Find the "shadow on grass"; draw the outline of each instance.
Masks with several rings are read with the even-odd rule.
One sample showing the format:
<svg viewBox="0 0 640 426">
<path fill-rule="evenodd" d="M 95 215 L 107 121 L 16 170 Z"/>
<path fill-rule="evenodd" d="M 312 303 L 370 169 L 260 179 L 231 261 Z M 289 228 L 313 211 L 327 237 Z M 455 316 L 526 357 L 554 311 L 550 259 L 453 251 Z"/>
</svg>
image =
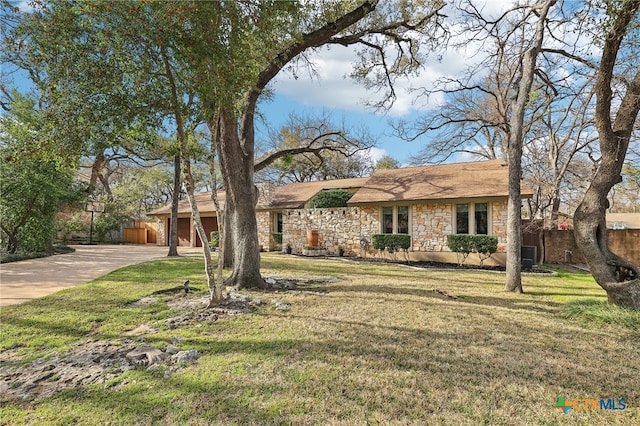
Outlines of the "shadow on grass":
<svg viewBox="0 0 640 426">
<path fill-rule="evenodd" d="M 536 296 L 566 296 L 577 297 L 590 298 L 588 299 L 595 298 L 601 298 L 605 300 L 607 299 L 606 293 L 604 294 L 592 294 L 565 292 L 533 291 L 525 291 L 525 294 Z M 592 290 L 594 289 L 589 289 Z"/>
<path fill-rule="evenodd" d="M 585 358 L 572 375 L 559 360 L 580 358 L 580 349 L 567 342 L 593 339 L 587 330 L 547 330 L 541 325 L 528 324 L 521 319 L 517 327 L 523 335 L 502 335 L 491 328 L 482 333 L 469 329 L 434 329 L 423 323 L 410 327 L 380 324 L 374 326 L 362 321 L 307 315 L 270 313 L 263 317 L 281 319 L 280 324 L 293 322 L 314 325 L 313 331 L 299 337 L 278 338 L 278 330 L 271 330 L 271 334 L 225 338 L 224 343 L 201 340 L 199 349 L 206 353 L 198 365 L 164 379 L 144 371 L 137 371 L 106 386 L 99 386 L 67 392 L 54 398 L 56 406 L 85 407 L 83 412 L 98 412 L 98 419 L 106 417 L 115 423 L 158 422 L 169 424 L 212 422 L 229 424 L 290 423 L 301 412 L 313 423 L 331 423 L 322 408 L 307 402 L 320 399 L 343 415 L 352 407 L 365 406 L 369 409 L 409 417 L 413 407 L 420 407 L 424 419 L 439 409 L 435 402 L 432 406 L 427 396 L 435 393 L 469 395 L 476 401 L 496 401 L 496 383 L 532 390 L 544 387 L 583 394 L 619 394 L 621 389 L 615 374 L 595 382 L 589 376 L 588 371 L 606 371 L 616 365 L 616 360 L 610 357 Z M 479 423 L 479 412 L 466 411 L 464 419 L 471 423 Z M 521 406 L 518 410 L 535 412 L 537 400 Z M 565 345 L 554 351 L 538 343 L 548 337 L 550 347 Z M 639 392 L 630 389 L 626 396 L 630 399 L 637 397 Z M 344 417 L 345 422 L 364 420 Z M 371 398 L 382 392 L 385 398 Z"/>
<path fill-rule="evenodd" d="M 526 293 L 520 298 L 516 299 L 503 297 L 479 296 L 464 294 L 452 294 L 455 298 L 450 298 L 435 292 L 434 289 L 427 289 L 411 288 L 396 286 L 374 285 L 366 285 L 354 284 L 352 285 L 333 285 L 326 288 L 326 292 L 343 292 L 347 293 L 352 292 L 358 292 L 373 293 L 381 295 L 398 295 L 415 296 L 426 299 L 455 303 L 470 303 L 480 305 L 498 307 L 517 310 L 527 310 L 535 312 L 551 313 L 553 314 L 557 313 L 559 308 L 563 306 L 563 303 L 549 300 L 532 300 L 526 296 L 533 293 Z M 389 298 L 388 302 L 400 302 L 396 299 Z M 548 293 L 539 293 L 545 295 Z"/>
</svg>

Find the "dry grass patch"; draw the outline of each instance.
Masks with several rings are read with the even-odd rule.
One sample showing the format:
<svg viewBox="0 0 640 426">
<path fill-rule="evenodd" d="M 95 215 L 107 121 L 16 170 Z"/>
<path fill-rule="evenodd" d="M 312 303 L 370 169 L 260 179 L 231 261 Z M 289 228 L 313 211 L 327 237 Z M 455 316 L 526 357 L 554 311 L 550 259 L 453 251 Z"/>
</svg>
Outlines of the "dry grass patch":
<svg viewBox="0 0 640 426">
<path fill-rule="evenodd" d="M 319 294 L 299 292 L 251 293 L 266 300 L 279 300 L 292 305 L 288 311 L 278 311 L 269 302 L 250 315 L 223 316 L 217 322 L 187 329 L 159 330 L 145 337 L 158 345 L 177 335 L 184 337 L 183 345 L 203 353 L 197 364 L 179 371 L 167 379 L 142 371 L 132 371 L 109 385 L 88 387 L 29 405 L 6 403 L 0 412 L 8 419 L 31 421 L 40 418 L 55 422 L 63 411 L 71 423 L 95 422 L 96 417 L 117 423 L 164 424 L 501 424 L 509 425 L 538 424 L 631 425 L 640 422 L 640 393 L 638 386 L 640 335 L 633 325 L 622 327 L 565 318 L 563 307 L 570 298 L 603 299 L 604 293 L 591 281 L 569 277 L 524 277 L 525 296 L 502 292 L 504 275 L 490 273 L 425 271 L 390 265 L 360 264 L 343 260 L 318 260 L 268 254 L 263 256 L 264 274 L 286 276 L 336 276 L 340 282 L 308 285 Z M 626 398 L 628 408 L 624 411 L 563 413 L 552 406 L 558 398 Z M 167 283 L 149 281 L 145 291 L 137 291 L 137 298 Z M 163 318 L 170 315 L 159 302 L 153 314 Z M 185 268 L 200 260 L 184 259 Z M 119 327 L 101 325 L 111 333 Z M 132 317 L 120 321 L 130 324 Z"/>
</svg>

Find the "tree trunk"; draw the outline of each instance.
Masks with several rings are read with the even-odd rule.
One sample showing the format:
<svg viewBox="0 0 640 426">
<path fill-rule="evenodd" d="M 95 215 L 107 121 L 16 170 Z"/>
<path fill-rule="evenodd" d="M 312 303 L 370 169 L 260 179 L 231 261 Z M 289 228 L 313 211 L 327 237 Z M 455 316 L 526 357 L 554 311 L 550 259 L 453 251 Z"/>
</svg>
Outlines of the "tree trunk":
<svg viewBox="0 0 640 426">
<path fill-rule="evenodd" d="M 197 231 L 202 243 L 203 252 L 205 263 L 205 270 L 210 296 L 210 306 L 222 301 L 222 290 L 217 288 L 214 273 L 210 250 L 208 244 L 209 239 L 205 231 L 201 221 L 199 211 L 195 199 L 195 184 L 191 170 L 191 166 L 187 141 L 187 136 L 185 133 L 185 124 L 184 119 L 180 105 L 180 99 L 178 95 L 177 88 L 173 75 L 173 70 L 166 53 L 166 48 L 162 45 L 161 53 L 171 92 L 171 96 L 176 124 L 176 129 L 184 175 L 184 180 L 187 194 L 191 208 L 192 215 Z"/>
<path fill-rule="evenodd" d="M 546 17 L 549 10 L 556 2 L 556 0 L 547 0 L 539 12 L 534 45 L 525 52 L 522 67 L 522 74 L 516 100 L 510 122 L 510 135 L 507 153 L 509 170 L 508 185 L 509 197 L 508 204 L 507 233 L 508 231 L 507 246 L 506 279 L 505 290 L 522 293 L 521 268 L 521 244 L 522 240 L 521 209 L 522 198 L 521 193 L 522 157 L 524 113 L 527 105 L 535 71 L 537 57 L 542 45 Z"/>
<path fill-rule="evenodd" d="M 210 306 L 214 300 L 221 300 L 226 297 L 223 293 L 224 287 L 223 268 L 224 270 L 225 249 L 226 231 L 224 215 L 220 205 L 217 189 L 218 187 L 216 172 L 215 155 L 218 151 L 220 137 L 219 114 L 216 113 L 213 120 L 207 121 L 210 131 L 210 154 L 208 158 L 209 177 L 212 189 L 211 194 L 211 198 L 214 204 L 216 212 L 218 226 L 219 240 L 218 255 L 216 273 L 216 284 L 215 288 L 216 292 L 211 299 Z"/>
<path fill-rule="evenodd" d="M 552 203 L 550 229 L 558 229 L 559 221 L 559 215 L 560 201 L 561 203 L 560 197 L 559 188 L 554 188 Z"/>
<path fill-rule="evenodd" d="M 512 141 L 509 148 L 509 176 L 508 183 L 509 196 L 507 210 L 507 227 L 508 231 L 507 246 L 506 275 L 506 279 L 505 290 L 521 293 L 523 292 L 521 280 L 521 244 L 522 240 L 521 207 L 520 174 L 522 169 L 521 165 L 522 147 L 521 143 L 519 149 L 511 147 L 517 144 Z"/>
<path fill-rule="evenodd" d="M 257 203 L 257 189 L 254 184 L 253 178 L 254 170 L 254 158 L 253 141 L 241 141 L 239 136 L 237 119 L 234 114 L 226 110 L 221 110 L 220 117 L 220 129 L 221 133 L 220 148 L 220 161 L 225 183 L 226 192 L 225 209 L 225 228 L 232 244 L 232 252 L 230 256 L 224 256 L 232 259 L 232 275 L 227 279 L 226 284 L 240 288 L 266 288 L 266 283 L 262 278 L 260 272 L 260 258 L 255 207 Z"/>
<path fill-rule="evenodd" d="M 621 173 L 630 140 L 640 109 L 640 70 L 626 87 L 626 92 L 620 103 L 616 113 L 612 114 L 612 87 L 613 73 L 621 43 L 629 27 L 640 9 L 640 1 L 635 1 L 623 2 L 609 12 L 612 19 L 610 28 L 606 35 L 595 87 L 596 99 L 595 121 L 600 143 L 601 163 L 585 195 L 574 216 L 575 239 L 582 252 L 596 282 L 606 291 L 610 302 L 640 311 L 640 268 L 611 252 L 608 247 L 605 213 L 609 205 L 607 197 L 612 187 L 622 180 Z M 616 119 L 612 122 L 613 114 Z"/>
<path fill-rule="evenodd" d="M 584 199 L 575 212 L 574 221 L 574 233 L 577 244 L 580 248 L 588 264 L 590 271 L 596 281 L 607 293 L 609 302 L 634 309 L 640 309 L 640 269 L 635 265 L 621 258 L 609 250 L 605 214 L 608 203 L 605 196 L 609 191 L 606 187 L 611 185 L 604 182 L 611 178 L 603 175 L 615 175 L 615 168 L 609 172 L 599 173 L 606 166 L 602 165 L 587 192 Z"/>
<path fill-rule="evenodd" d="M 14 229 L 15 230 L 11 231 L 9 229 L 2 225 L 0 225 L 0 227 L 5 234 L 6 234 L 8 242 L 7 245 L 7 252 L 10 254 L 15 254 L 17 250 L 18 246 L 17 234 L 18 230 L 14 228 Z"/>
<path fill-rule="evenodd" d="M 232 238 L 231 232 L 225 233 L 225 237 L 220 244 L 224 246 L 223 253 L 223 257 L 222 262 L 223 268 L 229 268 L 229 269 L 233 267 L 233 255 L 234 251 L 233 248 L 234 244 Z M 226 203 L 224 209 L 222 221 L 223 225 L 222 225 L 225 229 L 229 230 L 231 226 L 229 218 L 230 216 L 228 208 L 232 208 L 230 204 Z"/>
<path fill-rule="evenodd" d="M 208 243 L 209 239 L 203 226 L 195 199 L 195 183 L 191 172 L 189 159 L 182 153 L 183 166 L 185 178 L 185 185 L 188 198 L 191 208 L 193 221 L 202 244 L 207 282 L 210 293 L 210 307 L 222 301 L 222 290 L 217 288 L 215 280 L 214 270 L 210 250 Z"/>
<path fill-rule="evenodd" d="M 174 172 L 173 187 L 169 236 L 168 235 L 169 242 L 169 248 L 168 257 L 180 256 L 177 250 L 178 240 L 178 207 L 181 182 L 181 168 L 180 163 L 181 161 L 179 153 L 174 156 Z"/>
</svg>

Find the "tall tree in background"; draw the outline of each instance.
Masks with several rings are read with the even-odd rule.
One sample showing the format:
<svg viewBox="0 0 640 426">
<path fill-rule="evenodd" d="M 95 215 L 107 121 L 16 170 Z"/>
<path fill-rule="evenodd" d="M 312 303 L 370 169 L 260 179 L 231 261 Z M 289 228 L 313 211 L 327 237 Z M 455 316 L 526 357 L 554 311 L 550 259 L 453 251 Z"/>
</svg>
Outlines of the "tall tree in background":
<svg viewBox="0 0 640 426">
<path fill-rule="evenodd" d="M 254 170 L 269 181 L 279 185 L 289 183 L 350 178 L 370 176 L 373 166 L 372 162 L 367 156 L 367 151 L 375 144 L 367 131 L 347 128 L 344 124 L 339 126 L 332 123 L 328 116 L 324 115 L 316 118 L 303 118 L 295 116 L 290 117 L 289 124 L 271 137 L 270 149 L 256 162 Z"/>
<path fill-rule="evenodd" d="M 435 95 L 444 96 L 444 103 L 412 123 L 398 122 L 397 133 L 406 140 L 414 140 L 426 134 L 430 136 L 424 149 L 410 160 L 415 164 L 436 163 L 449 160 L 456 155 L 477 159 L 506 159 L 508 141 L 513 137 L 513 129 L 509 124 L 513 114 L 518 87 L 521 81 L 521 69 L 523 53 L 531 43 L 535 15 L 525 13 L 530 7 L 526 4 L 506 11 L 497 18 L 486 17 L 474 1 L 462 1 L 458 10 L 462 20 L 468 22 L 459 26 L 458 42 L 451 45 L 455 48 L 477 49 L 476 56 L 484 59 L 479 63 L 471 65 L 462 75 L 441 78 L 435 86 L 421 88 L 415 92 L 423 96 Z M 546 30 L 552 32 L 548 46 L 542 47 L 526 107 L 523 123 L 523 179 L 534 191 L 534 197 L 528 201 L 530 217 L 546 217 L 556 222 L 562 200 L 570 191 L 560 191 L 576 173 L 586 180 L 592 175 L 581 175 L 583 162 L 592 151 L 595 130 L 593 126 L 593 65 L 588 58 L 588 53 L 582 52 L 582 41 L 565 35 L 578 32 L 580 28 L 577 18 L 570 20 L 568 11 L 558 12 Z M 572 52 L 572 58 L 557 54 L 558 45 Z"/>
<path fill-rule="evenodd" d="M 606 209 L 610 206 L 607 198 L 613 186 L 622 180 L 621 173 L 640 109 L 640 68 L 636 51 L 631 53 L 633 69 L 632 77 L 620 85 L 614 85 L 614 71 L 621 61 L 624 54 L 625 37 L 632 38 L 638 36 L 640 0 L 606 3 L 606 15 L 608 19 L 604 23 L 603 47 L 595 85 L 595 91 L 597 99 L 595 120 L 599 138 L 602 158 L 598 169 L 581 203 L 575 212 L 574 221 L 576 241 L 582 252 L 597 283 L 606 291 L 610 302 L 619 305 L 640 310 L 640 267 L 611 252 L 608 246 L 606 220 Z M 620 102 L 614 102 L 614 87 L 622 92 Z"/>
<path fill-rule="evenodd" d="M 476 82 L 474 76 L 477 72 L 477 67 L 470 71 L 465 80 L 447 79 L 443 81 L 444 91 L 452 96 L 452 102 L 418 123 L 412 136 L 402 124 L 397 128 L 407 140 L 429 131 L 442 131 L 440 135 L 426 150 L 419 162 L 447 160 L 453 153 L 468 153 L 487 159 L 504 157 L 509 167 L 508 190 L 509 194 L 507 228 L 507 271 L 505 289 L 509 291 L 522 292 L 521 275 L 521 246 L 522 242 L 521 215 L 522 154 L 525 138 L 533 123 L 532 119 L 525 120 L 526 115 L 534 116 L 535 106 L 531 101 L 531 91 L 537 69 L 537 59 L 542 46 L 545 31 L 549 25 L 547 15 L 557 1 L 548 0 L 530 4 L 516 5 L 506 10 L 496 18 L 486 17 L 473 1 L 461 1 L 458 10 L 465 18 L 461 31 L 462 46 L 480 43 L 485 50 L 487 45 L 491 46 L 484 64 L 490 64 L 488 74 L 480 82 Z M 433 89 L 427 88 L 422 90 L 426 94 L 433 93 Z M 456 128 L 451 138 L 447 129 Z"/>
<path fill-rule="evenodd" d="M 507 209 L 507 230 L 508 234 L 507 245 L 506 277 L 505 290 L 509 291 L 522 292 L 521 269 L 521 255 L 522 237 L 521 214 L 522 203 L 521 190 L 522 166 L 522 156 L 524 136 L 524 116 L 534 78 L 537 57 L 542 45 L 546 24 L 546 18 L 551 7 L 555 4 L 557 0 L 548 0 L 532 7 L 530 12 L 538 18 L 533 44 L 524 52 L 518 91 L 509 125 L 511 129 L 511 137 L 508 141 L 507 152 L 507 161 L 509 169 L 508 186 L 509 197 Z"/>
<path fill-rule="evenodd" d="M 64 0 L 42 3 L 29 13 L 22 14 L 20 23 L 11 34 L 12 45 L 23 68 L 38 69 L 36 84 L 44 93 L 52 123 L 49 139 L 59 141 L 75 156 L 94 155 L 99 159 L 105 148 L 133 142 L 143 146 L 155 143 L 154 136 L 158 131 L 173 132 L 179 148 L 182 170 L 195 224 L 204 246 L 205 268 L 212 299 L 220 300 L 222 291 L 214 286 L 211 257 L 206 245 L 208 238 L 201 224 L 194 200 L 195 182 L 191 168 L 191 157 L 197 144 L 192 143 L 195 130 L 201 120 L 191 76 L 174 41 L 184 28 L 185 7 L 194 5 L 181 2 L 136 2 L 118 3 Z M 104 161 L 95 161 L 93 170 L 99 171 Z"/>
</svg>

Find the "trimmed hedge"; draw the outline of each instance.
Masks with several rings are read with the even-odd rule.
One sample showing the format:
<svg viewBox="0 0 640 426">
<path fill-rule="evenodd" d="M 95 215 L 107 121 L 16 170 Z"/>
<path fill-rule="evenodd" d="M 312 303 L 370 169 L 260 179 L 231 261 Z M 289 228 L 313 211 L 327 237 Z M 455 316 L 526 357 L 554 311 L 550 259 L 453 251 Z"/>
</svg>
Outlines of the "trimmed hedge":
<svg viewBox="0 0 640 426">
<path fill-rule="evenodd" d="M 372 237 L 372 244 L 374 249 L 379 250 L 387 250 L 391 253 L 401 250 L 408 250 L 411 244 L 411 238 L 409 234 L 373 234 Z"/>
<path fill-rule="evenodd" d="M 275 243 L 278 244 L 282 244 L 283 238 L 283 234 L 278 232 L 274 232 L 276 233 L 272 233 L 272 237 Z"/>
<path fill-rule="evenodd" d="M 331 190 L 322 191 L 318 193 L 310 199 L 309 204 L 309 208 L 322 208 L 345 207 L 347 206 L 347 202 L 353 195 L 353 193 L 349 191 L 341 189 L 335 189 Z"/>
<path fill-rule="evenodd" d="M 447 244 L 450 249 L 458 254 L 458 263 L 462 265 L 470 253 L 478 253 L 481 266 L 488 257 L 497 252 L 498 244 L 498 238 L 494 236 L 484 235 L 458 234 L 447 235 Z"/>
</svg>

